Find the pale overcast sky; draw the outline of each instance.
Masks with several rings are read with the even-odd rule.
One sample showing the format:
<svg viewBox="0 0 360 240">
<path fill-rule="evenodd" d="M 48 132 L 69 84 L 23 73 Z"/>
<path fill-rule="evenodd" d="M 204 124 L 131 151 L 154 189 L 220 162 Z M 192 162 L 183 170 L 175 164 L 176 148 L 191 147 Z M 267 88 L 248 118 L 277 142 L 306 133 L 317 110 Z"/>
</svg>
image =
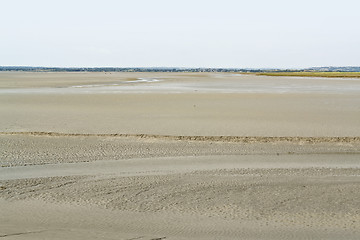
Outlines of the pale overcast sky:
<svg viewBox="0 0 360 240">
<path fill-rule="evenodd" d="M 223 0 L 219 1 L 205 0 L 133 0 L 126 1 L 104 0 L 98 1 L 84 0 L 0 0 L 0 66 L 39 66 L 94 67 L 98 66 L 133 67 L 173 66 L 180 67 L 277 67 L 286 68 L 318 66 L 360 66 L 360 0 L 343 0 L 339 1 L 325 0 Z"/>
</svg>

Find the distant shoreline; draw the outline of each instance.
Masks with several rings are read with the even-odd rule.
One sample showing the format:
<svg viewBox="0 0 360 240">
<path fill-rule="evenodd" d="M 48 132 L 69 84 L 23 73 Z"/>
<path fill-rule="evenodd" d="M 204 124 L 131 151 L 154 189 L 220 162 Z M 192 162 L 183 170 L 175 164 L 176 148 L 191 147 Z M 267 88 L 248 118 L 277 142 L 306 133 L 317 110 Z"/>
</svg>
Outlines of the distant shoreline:
<svg viewBox="0 0 360 240">
<path fill-rule="evenodd" d="M 297 76 L 340 77 L 360 77 L 360 67 L 353 66 L 349 67 L 318 67 L 298 69 L 263 68 L 192 68 L 170 67 L 43 67 L 21 66 L 0 66 L 0 71 L 38 72 L 222 72 L 245 73 L 253 73 L 261 75 L 276 76 Z"/>
<path fill-rule="evenodd" d="M 312 72 L 301 71 L 299 72 L 270 72 L 250 73 L 252 74 L 264 76 L 281 76 L 300 77 L 319 77 L 338 78 L 360 78 L 360 72 Z"/>
</svg>

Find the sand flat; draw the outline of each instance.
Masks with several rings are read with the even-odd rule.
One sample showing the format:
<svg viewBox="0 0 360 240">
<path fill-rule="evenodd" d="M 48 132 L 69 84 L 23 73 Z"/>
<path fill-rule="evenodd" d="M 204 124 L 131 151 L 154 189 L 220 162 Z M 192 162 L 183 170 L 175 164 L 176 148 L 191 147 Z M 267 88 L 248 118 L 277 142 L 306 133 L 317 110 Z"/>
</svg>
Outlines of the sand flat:
<svg viewBox="0 0 360 240">
<path fill-rule="evenodd" d="M 239 94 L 205 93 L 203 94 L 123 94 L 39 95 L 0 95 L 0 123 L 2 131 L 45 131 L 76 133 L 133 133 L 183 135 L 203 135 L 207 136 L 220 135 L 249 136 L 360 136 L 359 124 L 360 114 L 360 95 L 287 94 Z"/>
<path fill-rule="evenodd" d="M 20 239 L 259 239 L 359 239 L 360 235 L 360 139 L 360 101 L 359 80 L 350 79 L 295 78 L 250 76 L 228 73 L 42 73 L 0 72 L 0 237 Z"/>
<path fill-rule="evenodd" d="M 238 74 L 142 73 L 33 73 L 4 72 L 0 74 L 0 121 L 1 131 L 31 131 L 79 133 L 126 133 L 176 135 L 196 135 L 211 136 L 218 135 L 253 136 L 360 136 L 360 80 L 336 79 L 270 77 L 256 76 L 245 76 Z M 152 83 L 129 83 L 122 83 L 140 78 L 160 79 L 164 81 Z M 89 86 L 90 92 L 82 92 L 82 88 L 71 88 L 78 85 Z M 113 86 L 108 84 L 118 82 L 120 91 L 113 91 Z M 10 89 L 13 93 L 3 92 Z M 105 85 L 98 88 L 99 83 Z M 318 85 L 321 91 L 316 91 Z"/>
<path fill-rule="evenodd" d="M 188 158 L 162 159 L 162 163 L 157 159 L 150 159 L 95 163 L 90 163 L 91 166 L 84 167 L 84 163 L 73 164 L 66 171 L 66 166 L 44 165 L 30 167 L 26 170 L 12 169 L 14 179 L 1 180 L 1 218 L 3 235 L 19 234 L 17 238 L 26 239 L 50 238 L 55 239 L 70 237 L 75 239 L 98 238 L 112 239 L 116 237 L 126 239 L 141 237 L 145 239 L 154 239 L 164 237 L 171 239 L 232 239 L 241 237 L 260 239 L 294 239 L 317 238 L 336 239 L 343 237 L 356 240 L 360 235 L 359 228 L 358 197 L 360 172 L 357 158 L 351 157 L 305 155 L 295 157 L 297 161 L 291 163 L 292 157 L 280 157 L 280 159 L 253 156 L 247 157 L 230 157 L 204 158 L 198 157 Z M 343 159 L 343 164 L 334 164 L 339 158 Z M 127 164 L 137 165 L 137 169 Z M 18 217 L 26 214 L 26 218 Z"/>
</svg>

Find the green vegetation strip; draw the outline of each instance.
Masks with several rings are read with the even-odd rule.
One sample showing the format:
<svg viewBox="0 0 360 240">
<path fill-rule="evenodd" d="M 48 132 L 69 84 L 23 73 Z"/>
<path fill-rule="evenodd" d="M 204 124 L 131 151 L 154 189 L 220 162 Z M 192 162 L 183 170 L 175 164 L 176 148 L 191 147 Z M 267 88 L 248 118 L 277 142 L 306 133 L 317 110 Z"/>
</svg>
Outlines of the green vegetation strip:
<svg viewBox="0 0 360 240">
<path fill-rule="evenodd" d="M 316 77 L 343 78 L 360 78 L 360 72 L 258 72 L 260 73 L 255 73 L 256 75 L 271 76 L 289 76 L 308 77 Z"/>
</svg>

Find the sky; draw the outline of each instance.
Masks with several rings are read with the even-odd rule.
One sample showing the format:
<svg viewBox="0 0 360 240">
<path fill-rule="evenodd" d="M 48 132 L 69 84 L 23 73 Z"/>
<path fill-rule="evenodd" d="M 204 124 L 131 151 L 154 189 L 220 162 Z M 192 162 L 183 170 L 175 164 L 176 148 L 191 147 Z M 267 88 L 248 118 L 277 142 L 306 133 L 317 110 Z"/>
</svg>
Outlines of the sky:
<svg viewBox="0 0 360 240">
<path fill-rule="evenodd" d="M 339 1 L 327 0 L 223 0 L 219 1 L 207 0 L 103 0 L 99 1 L 85 0 L 0 0 L 0 66 L 40 66 L 63 67 L 210 67 L 263 68 L 300 68 L 316 66 L 360 66 L 360 0 L 343 0 Z"/>
</svg>

